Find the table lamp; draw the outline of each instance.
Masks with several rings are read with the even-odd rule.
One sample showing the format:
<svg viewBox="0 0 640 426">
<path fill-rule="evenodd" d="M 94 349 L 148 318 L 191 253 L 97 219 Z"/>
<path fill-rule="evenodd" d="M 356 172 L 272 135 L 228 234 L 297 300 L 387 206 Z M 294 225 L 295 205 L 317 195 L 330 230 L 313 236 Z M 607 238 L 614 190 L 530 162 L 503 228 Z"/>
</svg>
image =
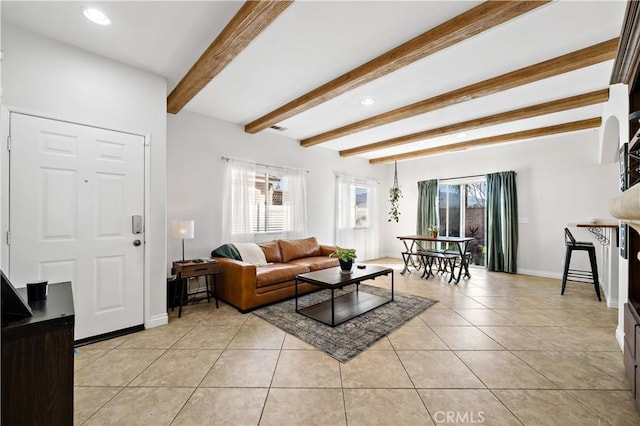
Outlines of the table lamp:
<svg viewBox="0 0 640 426">
<path fill-rule="evenodd" d="M 173 220 L 171 224 L 171 234 L 173 239 L 182 239 L 182 261 L 177 262 L 183 263 L 188 262 L 184 256 L 184 239 L 194 239 L 194 220 Z"/>
</svg>

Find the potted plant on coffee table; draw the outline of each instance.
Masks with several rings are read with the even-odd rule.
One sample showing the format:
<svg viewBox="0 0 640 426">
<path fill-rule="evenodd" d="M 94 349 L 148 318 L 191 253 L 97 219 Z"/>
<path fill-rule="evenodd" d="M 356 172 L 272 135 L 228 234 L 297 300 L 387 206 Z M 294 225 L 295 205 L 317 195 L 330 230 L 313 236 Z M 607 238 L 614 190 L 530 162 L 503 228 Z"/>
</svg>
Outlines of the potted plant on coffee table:
<svg viewBox="0 0 640 426">
<path fill-rule="evenodd" d="M 433 239 L 434 238 L 437 238 L 439 233 L 439 227 L 434 225 L 434 226 L 429 227 L 428 230 L 431 234 Z"/>
<path fill-rule="evenodd" d="M 340 263 L 341 272 L 346 274 L 350 273 L 353 265 L 353 261 L 356 257 L 356 249 L 346 249 L 336 246 L 334 252 L 330 254 L 330 256 L 338 259 Z"/>
</svg>

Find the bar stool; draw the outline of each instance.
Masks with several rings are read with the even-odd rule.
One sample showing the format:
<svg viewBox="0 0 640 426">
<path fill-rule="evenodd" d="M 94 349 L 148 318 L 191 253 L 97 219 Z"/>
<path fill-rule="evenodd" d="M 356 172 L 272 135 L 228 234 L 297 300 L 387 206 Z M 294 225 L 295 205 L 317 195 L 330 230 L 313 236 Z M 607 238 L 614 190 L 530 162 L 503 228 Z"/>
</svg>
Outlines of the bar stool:
<svg viewBox="0 0 640 426">
<path fill-rule="evenodd" d="M 598 300 L 601 301 L 596 258 L 595 246 L 590 242 L 577 242 L 571 233 L 568 228 L 564 228 L 566 252 L 562 284 L 561 295 L 563 295 L 565 291 L 567 281 L 581 282 L 586 283 L 593 283 Z M 591 267 L 591 271 L 570 269 L 571 256 L 574 251 L 587 251 L 588 253 Z"/>
</svg>

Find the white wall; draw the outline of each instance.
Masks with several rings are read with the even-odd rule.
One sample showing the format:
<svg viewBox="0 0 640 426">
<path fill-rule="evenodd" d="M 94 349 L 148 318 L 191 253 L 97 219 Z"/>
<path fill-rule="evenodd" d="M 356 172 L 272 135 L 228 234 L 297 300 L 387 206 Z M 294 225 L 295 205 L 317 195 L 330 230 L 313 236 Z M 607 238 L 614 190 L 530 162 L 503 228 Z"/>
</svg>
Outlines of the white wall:
<svg viewBox="0 0 640 426">
<path fill-rule="evenodd" d="M 610 87 L 610 94 L 609 101 L 604 105 L 603 112 L 603 135 L 600 145 L 604 161 L 610 153 L 612 143 L 617 140 L 619 147 L 629 140 L 629 124 L 628 120 L 629 110 L 629 103 L 628 86 L 624 84 L 617 84 Z M 622 350 L 624 341 L 624 305 L 628 300 L 628 283 L 629 267 L 628 260 L 618 256 L 618 324 L 616 332 L 616 337 Z M 617 138 L 609 129 L 614 128 L 616 123 L 619 134 Z M 620 192 L 618 186 L 618 190 L 615 195 Z"/>
<path fill-rule="evenodd" d="M 526 274 L 554 277 L 561 277 L 565 252 L 563 229 L 568 223 L 594 218 L 612 219 L 607 210 L 608 201 L 618 192 L 618 164 L 598 165 L 598 130 L 591 131 L 560 135 L 478 149 L 457 152 L 398 163 L 399 180 L 404 196 L 400 203 L 401 219 L 399 224 L 385 222 L 381 239 L 381 252 L 398 258 L 403 244 L 394 237 L 403 234 L 414 234 L 416 229 L 417 181 L 436 178 L 441 179 L 511 170 L 517 172 L 518 209 L 520 218 L 528 222 L 519 224 L 518 272 Z M 393 165 L 387 165 L 383 187 L 388 188 L 392 182 Z M 587 230 L 573 229 L 575 237 L 582 240 L 593 240 Z M 386 218 L 387 202 L 380 209 Z M 586 256 L 575 265 L 586 264 Z"/>
<path fill-rule="evenodd" d="M 2 83 L 2 58 L 3 54 L 4 53 L 0 52 L 0 104 L 2 104 L 3 89 L 2 86 L 1 81 Z M 0 31 L 0 50 L 2 47 L 2 37 L 1 35 L 2 31 Z M 1 22 L 1 10 L 2 8 L 0 6 L 0 24 Z"/>
<path fill-rule="evenodd" d="M 149 138 L 150 148 L 148 152 L 149 176 L 146 206 L 145 291 L 145 325 L 149 327 L 166 323 L 166 248 L 165 244 L 166 214 L 166 84 L 165 78 L 81 50 L 40 36 L 6 23 L 2 23 L 2 46 L 5 52 L 3 64 L 2 84 L 4 88 L 3 103 L 8 107 L 68 121 L 145 135 Z M 2 246 L 3 266 L 6 267 L 6 246 Z M 0 152 L 3 157 L 3 167 L 6 167 L 6 152 L 3 148 Z M 3 187 L 2 199 L 7 199 L 6 187 Z"/>
<path fill-rule="evenodd" d="M 221 156 L 277 166 L 308 170 L 307 185 L 309 235 L 316 237 L 321 244 L 334 244 L 335 172 L 362 178 L 376 178 L 375 173 L 383 168 L 373 168 L 367 160 L 359 158 L 340 158 L 337 152 L 320 147 L 302 148 L 297 141 L 269 132 L 263 132 L 253 135 L 245 133 L 241 126 L 187 111 L 183 111 L 176 115 L 168 115 L 168 221 L 175 219 L 195 219 L 195 239 L 185 241 L 185 257 L 191 258 L 208 256 L 213 249 L 226 242 L 221 240 L 223 203 L 222 194 L 223 171 L 226 163 L 221 160 Z M 181 241 L 168 239 L 168 263 L 181 257 Z"/>
</svg>

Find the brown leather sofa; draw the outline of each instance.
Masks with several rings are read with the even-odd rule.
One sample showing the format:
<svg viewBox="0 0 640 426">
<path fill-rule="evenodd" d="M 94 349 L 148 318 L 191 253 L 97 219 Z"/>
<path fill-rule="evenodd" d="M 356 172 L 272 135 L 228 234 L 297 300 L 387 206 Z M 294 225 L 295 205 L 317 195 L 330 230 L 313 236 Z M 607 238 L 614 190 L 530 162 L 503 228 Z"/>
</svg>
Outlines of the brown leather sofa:
<svg viewBox="0 0 640 426">
<path fill-rule="evenodd" d="M 319 245 L 315 237 L 298 240 L 275 240 L 265 243 L 258 244 L 264 253 L 268 265 L 258 266 L 241 261 L 227 258 L 215 257 L 220 264 L 221 273 L 218 275 L 217 288 L 218 297 L 244 313 L 264 305 L 294 297 L 295 293 L 295 276 L 307 272 L 339 266 L 338 260 L 329 256 L 334 250 L 334 246 Z M 318 286 L 302 283 L 298 287 L 298 292 L 302 294 L 317 290 Z"/>
</svg>

